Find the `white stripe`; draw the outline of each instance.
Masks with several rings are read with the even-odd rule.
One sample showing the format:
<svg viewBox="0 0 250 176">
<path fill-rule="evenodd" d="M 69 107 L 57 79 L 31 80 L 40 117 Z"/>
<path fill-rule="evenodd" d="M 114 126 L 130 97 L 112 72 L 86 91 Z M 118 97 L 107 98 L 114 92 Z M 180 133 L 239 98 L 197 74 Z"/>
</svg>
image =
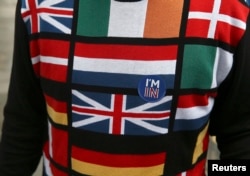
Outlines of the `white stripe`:
<svg viewBox="0 0 250 176">
<path fill-rule="evenodd" d="M 189 14 L 188 18 L 191 19 L 199 19 L 210 20 L 212 16 L 211 13 L 201 12 L 189 12 Z"/>
<path fill-rule="evenodd" d="M 53 157 L 53 153 L 52 146 L 53 148 L 52 143 L 53 139 L 52 138 L 52 127 L 50 123 L 48 121 L 48 126 L 49 140 L 49 154 L 52 159 Z"/>
<path fill-rule="evenodd" d="M 224 80 L 229 73 L 232 67 L 233 63 L 233 54 L 225 50 L 218 48 L 217 51 L 219 53 L 218 56 L 220 58 L 218 63 L 217 76 L 217 83 L 218 87 L 220 85 L 223 80 L 224 82 Z"/>
<path fill-rule="evenodd" d="M 25 2 L 27 10 L 30 10 L 29 1 L 30 0 L 25 0 Z M 37 6 L 37 2 L 35 2 L 36 4 Z"/>
<path fill-rule="evenodd" d="M 44 167 L 46 175 L 51 176 L 53 176 L 50 166 L 50 162 L 48 158 L 46 156 L 44 152 L 43 157 L 44 163 Z"/>
<path fill-rule="evenodd" d="M 91 59 L 87 58 L 75 57 L 74 60 L 74 70 L 83 71 L 98 72 L 111 73 L 132 74 L 143 75 L 147 74 L 150 75 L 155 74 L 153 75 L 160 74 L 175 74 L 176 60 L 164 61 L 143 61 L 125 60 L 103 59 Z"/>
<path fill-rule="evenodd" d="M 187 172 L 182 172 L 181 176 L 186 176 L 187 174 Z"/>
<path fill-rule="evenodd" d="M 227 76 L 229 73 L 232 67 L 233 63 L 233 54 L 227 51 L 217 47 L 216 56 L 214 67 L 213 78 L 212 85 L 211 87 L 213 88 L 218 87 Z"/>
<path fill-rule="evenodd" d="M 151 124 L 142 120 L 143 119 L 128 118 L 125 119 L 137 125 L 147 129 L 154 132 L 162 134 L 164 134 L 168 133 L 168 129 L 166 128 L 159 127 Z M 123 132 L 124 135 L 124 128 L 122 132 Z"/>
<path fill-rule="evenodd" d="M 219 57 L 219 53 L 217 48 L 216 52 L 215 57 L 213 70 L 213 74 L 211 88 L 213 88 L 217 87 L 217 77 L 218 63 L 220 58 Z"/>
<path fill-rule="evenodd" d="M 24 22 L 27 22 L 30 18 L 30 16 L 25 16 L 27 17 L 23 18 Z"/>
<path fill-rule="evenodd" d="M 45 21 L 46 21 L 56 28 L 63 32 L 67 34 L 70 34 L 71 33 L 71 29 L 67 27 L 61 23 L 56 20 L 52 18 L 47 14 L 44 13 L 40 13 L 40 17 Z"/>
<path fill-rule="evenodd" d="M 58 4 L 65 1 L 66 0 L 44 0 L 46 1 L 42 1 L 39 5 L 39 8 L 46 8 L 56 10 L 60 10 L 72 12 L 73 10 L 72 8 L 58 7 L 53 6 L 53 5 Z M 44 12 L 45 13 L 56 16 L 71 17 L 72 17 L 72 15 L 68 15 L 56 14 Z"/>
<path fill-rule="evenodd" d="M 108 36 L 132 37 L 143 37 L 145 20 L 146 16 L 146 12 L 147 8 L 148 0 L 141 1 L 137 2 L 129 3 L 120 2 L 112 0 L 111 3 L 110 12 L 110 16 Z"/>
<path fill-rule="evenodd" d="M 246 29 L 246 23 L 243 21 L 236 18 L 234 18 L 230 16 L 221 14 L 219 17 L 219 19 L 220 21 L 228 23 L 233 26 L 240 28 L 244 30 Z"/>
<path fill-rule="evenodd" d="M 176 117 L 176 119 L 190 120 L 194 119 L 198 119 L 207 115 L 211 112 L 214 102 L 214 98 L 209 97 L 211 98 L 208 99 L 208 105 L 206 106 L 199 106 L 188 108 L 177 108 Z"/>
<path fill-rule="evenodd" d="M 40 5 L 40 6 L 44 6 L 47 7 L 52 6 L 59 3 L 66 1 L 64 0 L 45 0 L 41 2 Z"/>
<path fill-rule="evenodd" d="M 214 38 L 216 30 L 217 23 L 218 21 L 217 22 L 217 17 L 219 14 L 221 4 L 221 0 L 215 0 L 212 13 L 212 16 L 209 28 L 208 34 L 208 38 Z"/>
<path fill-rule="evenodd" d="M 72 123 L 73 127 L 77 127 L 75 128 L 88 125 L 94 123 L 105 120 L 109 120 L 110 119 L 109 117 L 101 116 L 93 116 L 95 117 L 84 119 L 85 120 L 80 120 Z M 80 114 L 80 113 L 73 111 L 75 113 Z"/>
<path fill-rule="evenodd" d="M 21 8 L 21 12 L 22 14 L 26 12 L 30 11 L 29 3 L 28 0 L 25 0 L 26 8 Z M 31 15 L 26 16 L 24 19 L 23 17 L 24 22 L 26 22 L 30 19 L 31 19 Z M 35 2 L 36 4 L 36 8 L 37 6 L 37 2 Z M 32 21 L 33 20 L 31 20 L 31 21 Z"/>
<path fill-rule="evenodd" d="M 68 60 L 64 58 L 60 58 L 48 56 L 40 56 L 40 62 L 52 64 L 67 66 L 68 64 Z"/>
<path fill-rule="evenodd" d="M 89 98 L 78 91 L 74 90 L 72 90 L 72 94 L 76 96 L 78 98 L 84 102 L 88 102 L 88 104 L 96 108 L 96 109 L 100 109 L 109 111 L 110 109 L 106 107 L 94 100 L 90 98 Z"/>
<path fill-rule="evenodd" d="M 170 101 L 172 98 L 172 96 L 167 96 L 163 97 L 160 101 L 152 103 L 146 103 L 140 106 L 138 106 L 134 108 L 127 109 L 126 112 L 137 112 L 144 111 L 151 108 L 155 107 L 166 102 Z M 160 113 L 165 112 L 169 112 L 167 111 L 156 111 Z M 155 112 L 154 110 L 153 112 Z"/>
<path fill-rule="evenodd" d="M 34 65 L 40 62 L 40 56 L 35 56 L 37 57 L 32 57 L 32 59 L 31 60 L 33 65 Z"/>
</svg>

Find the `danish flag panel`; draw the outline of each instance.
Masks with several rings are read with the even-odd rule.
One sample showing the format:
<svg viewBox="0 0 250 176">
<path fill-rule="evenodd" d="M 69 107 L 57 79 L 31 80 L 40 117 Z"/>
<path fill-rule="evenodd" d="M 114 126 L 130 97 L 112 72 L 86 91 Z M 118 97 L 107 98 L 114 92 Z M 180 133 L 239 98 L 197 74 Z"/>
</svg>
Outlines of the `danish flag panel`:
<svg viewBox="0 0 250 176">
<path fill-rule="evenodd" d="M 189 37 L 196 37 L 209 38 L 221 40 L 224 42 L 229 43 L 235 46 L 237 45 L 244 32 L 246 28 L 246 17 L 248 17 L 244 14 L 248 12 L 248 8 L 242 4 L 238 3 L 237 1 L 231 0 L 233 2 L 229 2 L 229 0 L 212 0 L 207 2 L 205 6 L 203 1 L 197 0 L 190 0 L 190 10 L 188 18 L 188 25 L 186 35 Z M 243 9 L 243 14 L 233 9 L 238 9 L 231 6 L 243 6 L 239 9 Z"/>
</svg>

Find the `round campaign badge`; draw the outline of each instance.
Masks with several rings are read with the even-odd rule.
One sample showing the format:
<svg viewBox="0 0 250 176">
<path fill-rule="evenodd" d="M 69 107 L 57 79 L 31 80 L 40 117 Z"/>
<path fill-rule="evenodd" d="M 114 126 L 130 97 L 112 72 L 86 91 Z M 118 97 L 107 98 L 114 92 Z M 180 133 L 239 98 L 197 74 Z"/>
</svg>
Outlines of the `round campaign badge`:
<svg viewBox="0 0 250 176">
<path fill-rule="evenodd" d="M 148 102 L 155 102 L 160 100 L 165 96 L 166 92 L 166 84 L 164 78 L 163 80 L 160 76 L 154 75 L 149 75 L 151 76 L 146 76 L 142 78 L 139 82 L 138 87 L 138 92 L 140 97 L 144 100 Z"/>
</svg>

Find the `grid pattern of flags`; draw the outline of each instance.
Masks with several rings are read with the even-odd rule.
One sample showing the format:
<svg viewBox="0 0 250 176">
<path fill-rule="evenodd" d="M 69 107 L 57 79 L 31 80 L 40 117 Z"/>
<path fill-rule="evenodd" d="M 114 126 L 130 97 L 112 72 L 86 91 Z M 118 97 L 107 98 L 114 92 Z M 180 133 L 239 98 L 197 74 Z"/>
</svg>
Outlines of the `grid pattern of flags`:
<svg viewBox="0 0 250 176">
<path fill-rule="evenodd" d="M 243 1 L 235 0 L 189 0 L 159 1 L 147 0 L 131 2 L 124 2 L 113 0 L 21 0 L 21 14 L 30 36 L 30 57 L 34 72 L 40 78 L 48 111 L 48 133 L 49 139 L 44 146 L 44 176 L 92 175 L 101 176 L 106 175 L 125 176 L 154 176 L 158 175 L 197 176 L 204 174 L 205 156 L 208 143 L 207 126 L 218 88 L 228 75 L 232 68 L 234 51 L 244 34 L 249 7 Z M 153 102 L 148 102 L 140 96 L 140 81 L 148 76 L 156 76 L 161 78 L 166 86 L 163 98 Z"/>
</svg>

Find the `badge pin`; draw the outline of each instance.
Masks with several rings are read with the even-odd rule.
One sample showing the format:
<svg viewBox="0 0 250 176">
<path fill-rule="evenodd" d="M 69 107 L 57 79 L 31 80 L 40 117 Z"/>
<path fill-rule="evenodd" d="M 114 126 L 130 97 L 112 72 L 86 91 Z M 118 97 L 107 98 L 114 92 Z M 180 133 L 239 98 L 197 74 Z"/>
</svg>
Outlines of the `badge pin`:
<svg viewBox="0 0 250 176">
<path fill-rule="evenodd" d="M 155 102 L 159 101 L 165 96 L 166 92 L 166 85 L 165 80 L 160 77 L 161 76 L 153 75 L 149 75 L 151 76 L 146 76 L 142 78 L 139 82 L 138 87 L 138 92 L 140 97 L 144 100 L 148 102 Z"/>
</svg>

